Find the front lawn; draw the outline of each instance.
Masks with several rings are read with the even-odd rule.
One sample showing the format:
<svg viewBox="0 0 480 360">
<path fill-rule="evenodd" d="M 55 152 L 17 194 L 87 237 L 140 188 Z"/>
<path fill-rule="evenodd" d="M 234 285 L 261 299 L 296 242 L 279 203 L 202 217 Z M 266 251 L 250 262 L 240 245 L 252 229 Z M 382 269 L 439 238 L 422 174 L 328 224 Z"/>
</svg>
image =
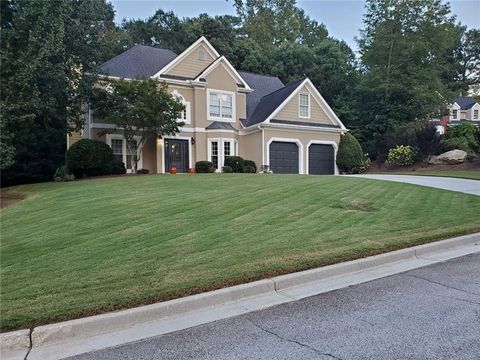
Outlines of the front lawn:
<svg viewBox="0 0 480 360">
<path fill-rule="evenodd" d="M 6 190 L 26 199 L 1 210 L 1 327 L 3 331 L 93 314 L 101 312 L 163 300 L 283 273 L 334 263 L 457 235 L 480 231 L 480 197 L 406 184 L 347 177 L 281 175 L 225 174 L 169 175 L 132 176 L 79 181 L 67 183 L 49 183 L 16 187 Z"/>
</svg>

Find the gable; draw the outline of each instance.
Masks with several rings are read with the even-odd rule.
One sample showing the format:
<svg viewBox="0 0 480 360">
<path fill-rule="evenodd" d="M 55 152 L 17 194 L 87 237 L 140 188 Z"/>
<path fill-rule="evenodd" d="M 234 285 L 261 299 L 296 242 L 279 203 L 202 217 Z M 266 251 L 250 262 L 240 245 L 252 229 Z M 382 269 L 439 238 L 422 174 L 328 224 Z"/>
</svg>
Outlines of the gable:
<svg viewBox="0 0 480 360">
<path fill-rule="evenodd" d="M 203 42 L 198 44 L 189 51 L 179 62 L 165 72 L 166 75 L 174 76 L 178 76 L 188 78 L 194 78 L 213 62 L 215 59 L 215 55 Z M 199 59 L 198 56 L 200 52 L 203 52 L 203 60 Z"/>
<path fill-rule="evenodd" d="M 221 90 L 226 90 L 236 92 L 238 88 L 238 83 L 236 78 L 231 73 L 223 63 L 221 63 L 210 71 L 204 78 L 208 84 L 208 88 L 211 88 Z"/>
<path fill-rule="evenodd" d="M 282 108 L 278 113 L 273 116 L 273 119 L 287 121 L 296 121 L 304 123 L 307 122 L 319 124 L 334 125 L 338 125 L 328 114 L 326 110 L 319 102 L 315 95 L 312 86 L 306 82 L 296 93 Z M 309 94 L 310 110 L 310 114 L 309 118 L 300 117 L 299 112 L 300 94 Z"/>
</svg>

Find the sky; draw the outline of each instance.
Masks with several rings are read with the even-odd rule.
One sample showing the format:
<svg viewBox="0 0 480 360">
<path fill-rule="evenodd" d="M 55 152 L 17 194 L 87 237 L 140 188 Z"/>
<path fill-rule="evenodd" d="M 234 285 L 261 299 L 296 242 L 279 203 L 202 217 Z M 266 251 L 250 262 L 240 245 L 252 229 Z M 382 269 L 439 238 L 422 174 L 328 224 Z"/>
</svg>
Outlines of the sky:
<svg viewBox="0 0 480 360">
<path fill-rule="evenodd" d="M 297 5 L 305 10 L 310 17 L 325 25 L 330 35 L 336 38 L 345 40 L 353 49 L 357 49 L 355 37 L 359 36 L 359 31 L 362 27 L 362 18 L 364 10 L 364 0 L 297 0 Z M 161 8 L 165 11 L 174 11 L 178 17 L 194 17 L 202 13 L 207 13 L 212 16 L 228 14 L 235 15 L 233 0 L 177 0 L 171 1 L 155 0 L 110 0 L 116 11 L 116 22 L 120 23 L 123 18 L 131 19 L 136 18 L 144 19 L 154 14 L 156 10 Z M 450 0 L 452 12 L 462 24 L 470 28 L 480 28 L 480 0 Z"/>
</svg>

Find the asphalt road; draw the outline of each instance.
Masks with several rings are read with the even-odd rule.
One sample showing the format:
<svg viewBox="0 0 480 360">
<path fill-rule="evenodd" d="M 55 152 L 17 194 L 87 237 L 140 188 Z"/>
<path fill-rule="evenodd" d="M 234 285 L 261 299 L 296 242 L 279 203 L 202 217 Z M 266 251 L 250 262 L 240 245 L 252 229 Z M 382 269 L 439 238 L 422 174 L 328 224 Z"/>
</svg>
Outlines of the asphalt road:
<svg viewBox="0 0 480 360">
<path fill-rule="evenodd" d="M 80 356 L 74 359 L 280 359 L 467 359 L 480 359 L 480 252 L 461 258 L 316 296 L 236 317 L 122 346 Z"/>
<path fill-rule="evenodd" d="M 476 180 L 446 177 L 428 176 L 402 175 L 362 174 L 360 175 L 352 175 L 350 176 L 361 177 L 372 179 L 383 180 L 407 183 L 431 187 L 471 194 L 480 196 L 480 181 Z"/>
</svg>

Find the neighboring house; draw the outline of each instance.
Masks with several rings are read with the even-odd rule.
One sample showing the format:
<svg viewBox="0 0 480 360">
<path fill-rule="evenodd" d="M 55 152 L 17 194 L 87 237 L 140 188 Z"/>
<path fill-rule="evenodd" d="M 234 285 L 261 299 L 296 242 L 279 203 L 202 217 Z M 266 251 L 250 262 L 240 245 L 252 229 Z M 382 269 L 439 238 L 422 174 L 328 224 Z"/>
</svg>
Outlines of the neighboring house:
<svg viewBox="0 0 480 360">
<path fill-rule="evenodd" d="M 139 168 L 147 168 L 152 173 L 166 173 L 172 166 L 184 173 L 198 161 L 209 159 L 220 172 L 226 157 L 236 155 L 255 161 L 260 171 L 265 164 L 275 173 L 316 174 L 331 174 L 338 173 L 336 166 L 336 154 L 341 135 L 348 131 L 308 78 L 285 85 L 276 77 L 235 70 L 225 57 L 220 55 L 203 36 L 178 56 L 170 50 L 137 45 L 100 66 L 104 77 L 129 79 L 154 78 L 167 82 L 170 92 L 185 104 L 185 110 L 178 116 L 185 124 L 176 136 L 165 136 L 146 143 L 140 157 Z M 112 147 L 115 157 L 125 162 L 128 170 L 132 163 L 126 153 L 126 143 L 120 131 L 116 131 L 114 125 L 105 123 L 95 117 L 93 111 L 88 111 L 83 135 L 75 134 L 69 139 L 69 146 L 80 137 L 99 139 Z M 109 128 L 111 133 L 99 135 Z"/>
<path fill-rule="evenodd" d="M 462 123 L 472 123 L 480 126 L 480 104 L 475 98 L 471 97 L 458 97 L 453 104 L 449 105 L 450 116 L 449 125 L 454 125 Z"/>
</svg>

